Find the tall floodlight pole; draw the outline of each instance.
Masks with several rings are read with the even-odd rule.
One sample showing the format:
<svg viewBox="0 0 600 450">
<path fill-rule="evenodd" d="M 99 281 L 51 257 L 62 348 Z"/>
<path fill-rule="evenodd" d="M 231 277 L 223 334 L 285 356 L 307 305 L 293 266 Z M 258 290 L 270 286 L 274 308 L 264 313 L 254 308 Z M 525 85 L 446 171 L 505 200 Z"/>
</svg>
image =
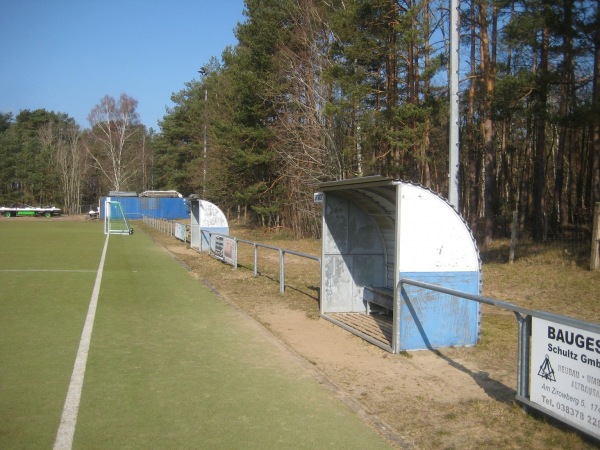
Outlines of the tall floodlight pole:
<svg viewBox="0 0 600 450">
<path fill-rule="evenodd" d="M 450 67 L 449 72 L 450 112 L 449 135 L 449 189 L 448 200 L 455 210 L 459 212 L 459 187 L 458 183 L 459 171 L 459 98 L 458 94 L 459 78 L 458 80 L 459 70 L 459 0 L 450 0 Z"/>
<path fill-rule="evenodd" d="M 207 106 L 207 89 L 205 86 L 204 93 L 204 99 L 203 136 L 203 177 L 202 198 L 205 199 L 206 197 L 206 177 L 207 169 L 206 171 L 207 147 L 207 126 L 206 124 L 207 120 L 206 116 L 207 116 L 206 110 Z M 203 78 L 206 74 L 206 70 L 204 66 L 198 72 Z"/>
<path fill-rule="evenodd" d="M 207 90 L 205 87 L 204 94 L 204 115 L 203 138 L 203 199 L 207 198 L 206 197 L 206 177 L 207 169 L 206 171 L 207 157 L 207 131 L 206 118 Z"/>
</svg>

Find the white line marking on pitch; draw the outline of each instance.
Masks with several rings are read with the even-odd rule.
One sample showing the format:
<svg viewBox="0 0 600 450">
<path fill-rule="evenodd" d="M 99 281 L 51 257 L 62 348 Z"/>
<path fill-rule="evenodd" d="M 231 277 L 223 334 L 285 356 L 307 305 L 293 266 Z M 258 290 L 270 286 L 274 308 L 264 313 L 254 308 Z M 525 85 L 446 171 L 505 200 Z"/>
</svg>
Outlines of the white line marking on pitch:
<svg viewBox="0 0 600 450">
<path fill-rule="evenodd" d="M 92 332 L 96 311 L 102 277 L 104 263 L 110 234 L 107 234 L 88 310 L 79 346 L 63 411 L 54 446 L 54 450 L 71 450 L 77 419 L 88 355 L 90 346 Z"/>
<path fill-rule="evenodd" d="M 55 272 L 78 273 L 92 273 L 97 271 L 91 270 L 65 269 L 0 269 L 0 272 Z"/>
</svg>

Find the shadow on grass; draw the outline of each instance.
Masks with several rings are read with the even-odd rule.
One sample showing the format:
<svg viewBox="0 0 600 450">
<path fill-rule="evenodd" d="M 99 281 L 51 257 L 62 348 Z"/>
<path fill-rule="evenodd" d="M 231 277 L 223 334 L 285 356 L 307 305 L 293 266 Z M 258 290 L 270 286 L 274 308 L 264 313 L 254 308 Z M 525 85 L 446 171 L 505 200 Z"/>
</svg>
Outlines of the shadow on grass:
<svg viewBox="0 0 600 450">
<path fill-rule="evenodd" d="M 516 390 L 499 382 L 489 377 L 489 373 L 487 372 L 479 371 L 475 372 L 471 370 L 445 355 L 438 350 L 432 349 L 431 351 L 446 362 L 452 367 L 468 375 L 483 389 L 486 394 L 497 401 L 509 404 L 514 401 L 516 394 Z"/>
</svg>

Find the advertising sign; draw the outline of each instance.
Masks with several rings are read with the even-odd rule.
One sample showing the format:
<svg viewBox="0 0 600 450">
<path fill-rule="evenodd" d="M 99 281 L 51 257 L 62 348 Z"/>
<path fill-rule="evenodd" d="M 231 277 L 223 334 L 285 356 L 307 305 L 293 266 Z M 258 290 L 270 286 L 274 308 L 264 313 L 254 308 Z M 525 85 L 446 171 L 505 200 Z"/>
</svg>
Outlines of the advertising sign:
<svg viewBox="0 0 600 450">
<path fill-rule="evenodd" d="M 181 223 L 175 223 L 175 237 L 180 240 L 185 241 L 186 239 L 186 225 Z"/>
<path fill-rule="evenodd" d="M 533 317 L 532 324 L 530 390 L 530 400 L 545 409 L 561 417 L 563 421 L 582 429 L 600 439 L 600 334 Z"/>
<path fill-rule="evenodd" d="M 235 239 L 219 235 L 216 235 L 214 241 L 214 246 L 213 253 L 216 258 L 221 260 L 226 263 L 235 266 L 237 262 L 237 253 L 236 255 L 237 248 Z"/>
</svg>

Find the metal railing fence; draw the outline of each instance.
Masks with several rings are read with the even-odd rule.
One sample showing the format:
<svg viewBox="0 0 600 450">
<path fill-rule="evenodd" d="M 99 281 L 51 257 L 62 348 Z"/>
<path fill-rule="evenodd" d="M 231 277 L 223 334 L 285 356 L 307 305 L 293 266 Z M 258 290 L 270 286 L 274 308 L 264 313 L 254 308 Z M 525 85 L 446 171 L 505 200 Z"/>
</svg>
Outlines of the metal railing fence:
<svg viewBox="0 0 600 450">
<path fill-rule="evenodd" d="M 278 247 L 238 238 L 202 229 L 201 232 L 203 237 L 207 236 L 208 242 L 212 242 L 212 236 L 222 236 L 227 238 L 234 239 L 236 248 L 237 248 L 239 243 L 241 243 L 253 246 L 254 255 L 253 262 L 253 272 L 254 276 L 259 276 L 258 263 L 258 249 L 262 248 L 279 252 L 279 290 L 281 294 L 285 294 L 285 258 L 286 254 L 292 255 L 308 259 L 317 261 L 320 268 L 321 258 L 316 256 L 304 253 Z M 236 250 L 236 259 L 233 265 L 237 269 L 238 265 L 237 255 L 238 253 Z"/>
<path fill-rule="evenodd" d="M 233 239 L 236 247 L 235 258 L 233 265 L 236 270 L 238 266 L 237 253 L 237 245 L 241 243 L 253 246 L 254 250 L 253 272 L 254 276 L 259 276 L 259 266 L 258 249 L 262 248 L 279 252 L 279 265 L 278 269 L 279 277 L 279 292 L 284 295 L 286 283 L 285 282 L 286 276 L 285 255 L 291 255 L 317 261 L 320 269 L 321 258 L 313 255 L 268 245 L 239 238 L 221 233 L 215 232 L 205 229 L 201 229 L 201 240 L 206 239 L 208 243 L 213 242 L 213 237 L 220 236 L 224 238 Z M 169 236 L 175 236 L 175 227 L 178 222 L 170 220 L 147 216 L 143 216 L 143 221 L 148 225 Z M 191 229 L 190 225 L 186 224 L 185 243 L 189 242 L 189 238 Z M 209 244 L 209 254 L 214 255 L 214 249 Z M 199 253 L 202 250 L 194 248 Z"/>
<path fill-rule="evenodd" d="M 429 283 L 403 278 L 399 278 L 394 301 L 394 311 L 400 311 L 404 285 L 409 285 L 489 305 L 506 310 L 511 311 L 515 314 L 518 324 L 518 355 L 517 378 L 517 390 L 516 399 L 526 408 L 534 408 L 564 423 L 564 418 L 545 408 L 541 408 L 530 400 L 530 378 L 532 362 L 531 353 L 532 317 L 595 333 L 600 334 L 600 325 L 544 311 L 528 309 L 506 302 L 487 297 L 446 288 Z M 393 320 L 393 339 L 392 346 L 395 354 L 399 348 L 400 339 L 399 320 Z M 589 435 L 589 431 L 571 422 L 570 425 Z"/>
<path fill-rule="evenodd" d="M 185 236 L 183 242 L 187 243 L 189 241 L 188 237 L 190 236 L 190 225 L 175 221 L 166 219 L 153 217 L 144 215 L 142 218 L 143 222 L 148 225 L 169 236 L 175 236 L 175 229 L 178 224 L 184 225 L 186 228 Z"/>
</svg>

